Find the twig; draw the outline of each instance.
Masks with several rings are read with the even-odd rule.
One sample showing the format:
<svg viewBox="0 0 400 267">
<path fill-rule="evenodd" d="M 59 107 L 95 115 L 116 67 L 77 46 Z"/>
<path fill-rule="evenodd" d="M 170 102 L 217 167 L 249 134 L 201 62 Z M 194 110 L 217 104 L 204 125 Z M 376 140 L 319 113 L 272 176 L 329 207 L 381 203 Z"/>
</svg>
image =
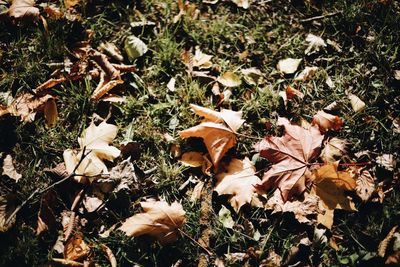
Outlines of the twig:
<svg viewBox="0 0 400 267">
<path fill-rule="evenodd" d="M 342 11 L 338 11 L 336 12 L 330 13 L 323 15 L 321 15 L 317 16 L 304 19 L 301 19 L 300 22 L 307 22 L 323 19 L 325 18 L 334 16 L 342 13 Z"/>
<path fill-rule="evenodd" d="M 79 167 L 83 160 L 91 151 L 89 151 L 85 156 L 86 147 L 84 147 L 82 154 L 82 156 L 78 163 L 75 167 L 72 173 L 68 176 L 56 182 L 41 190 L 38 188 L 24 201 L 19 205 L 7 219 L 4 224 L 8 224 L 11 220 L 32 198 L 38 194 L 41 194 L 47 191 L 57 185 L 60 184 L 76 175 L 75 173 L 78 167 Z"/>
<path fill-rule="evenodd" d="M 177 228 L 180 233 L 184 235 L 184 236 L 188 238 L 194 243 L 204 250 L 209 256 L 212 256 L 214 253 L 209 250 L 208 248 L 201 244 L 193 238 L 188 234 L 179 228 Z"/>
</svg>

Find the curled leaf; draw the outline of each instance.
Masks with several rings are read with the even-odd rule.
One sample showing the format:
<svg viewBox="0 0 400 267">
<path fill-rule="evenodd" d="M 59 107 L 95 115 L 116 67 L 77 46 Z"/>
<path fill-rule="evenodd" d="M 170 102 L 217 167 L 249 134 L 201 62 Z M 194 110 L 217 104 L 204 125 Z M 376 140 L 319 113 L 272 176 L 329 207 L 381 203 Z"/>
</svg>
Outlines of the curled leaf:
<svg viewBox="0 0 400 267">
<path fill-rule="evenodd" d="M 346 147 L 348 144 L 346 140 L 341 139 L 334 137 L 325 142 L 325 146 L 321 152 L 321 156 L 320 156 L 323 161 L 327 163 L 332 162 L 330 163 L 337 161 L 342 155 L 346 153 Z"/>
<path fill-rule="evenodd" d="M 318 125 L 321 132 L 325 132 L 329 130 L 333 130 L 337 131 L 338 130 L 342 127 L 343 123 L 343 121 L 338 116 L 332 115 L 321 110 L 319 111 L 318 111 L 316 115 L 314 115 L 312 123 Z"/>
</svg>

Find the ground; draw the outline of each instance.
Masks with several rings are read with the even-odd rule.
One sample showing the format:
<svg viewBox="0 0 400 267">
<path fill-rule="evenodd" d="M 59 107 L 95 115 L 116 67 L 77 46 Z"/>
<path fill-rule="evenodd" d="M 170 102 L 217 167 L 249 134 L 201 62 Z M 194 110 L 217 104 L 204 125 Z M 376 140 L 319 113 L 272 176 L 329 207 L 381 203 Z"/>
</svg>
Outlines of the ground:
<svg viewBox="0 0 400 267">
<path fill-rule="evenodd" d="M 5 116 L 0 117 L 0 153 L 13 155 L 16 170 L 23 175 L 17 183 L 3 175 L 1 181 L 1 194 L 13 192 L 20 204 L 38 188 L 44 188 L 54 182 L 54 177 L 44 170 L 63 162 L 63 150 L 79 147 L 77 139 L 97 114 L 120 128 L 113 144 L 118 147 L 122 142 L 134 142 L 138 148 L 132 160 L 136 169 L 153 182 L 142 186 L 122 201 L 111 197 L 103 208 L 91 213 L 81 210 L 80 217 L 87 222 L 78 228 L 91 248 L 90 259 L 104 267 L 110 263 L 100 247 L 103 243 L 113 251 L 119 266 L 171 266 L 181 260 L 181 266 L 196 266 L 205 252 L 195 240 L 206 234 L 209 239 L 206 245 L 213 254 L 205 261 L 211 266 L 217 258 L 224 260 L 226 266 L 243 266 L 243 262 L 231 263 L 224 255 L 230 253 L 245 252 L 247 266 L 257 266 L 274 251 L 282 257 L 282 266 L 300 262 L 302 266 L 382 266 L 385 260 L 376 254 L 379 244 L 400 220 L 400 202 L 398 172 L 379 167 L 373 160 L 379 155 L 387 154 L 397 157 L 399 152 L 400 80 L 395 74 L 400 68 L 400 4 L 396 1 L 371 0 L 309 1 L 253 1 L 247 9 L 237 6 L 233 1 L 221 0 L 214 4 L 190 1 L 196 11 L 186 10 L 180 18 L 173 21 L 179 12 L 178 1 L 161 1 L 110 1 L 94 0 L 80 3 L 72 8 L 82 17 L 72 20 L 66 18 L 52 19 L 43 11 L 47 2 L 35 2 L 48 25 L 46 27 L 40 18 L 15 20 L 3 13 L 0 18 L 0 93 L 10 92 L 14 96 L 31 91 L 50 78 L 49 63 L 63 62 L 77 42 L 86 40 L 85 30 L 92 30 L 91 47 L 96 48 L 103 42 L 113 42 L 122 52 L 124 64 L 134 64 L 137 70 L 123 76 L 124 84 L 114 89 L 117 94 L 127 96 L 124 103 L 110 103 L 90 100 L 98 81 L 88 76 L 76 81 L 66 81 L 51 88 L 51 94 L 56 97 L 59 119 L 54 127 L 46 126 L 43 116 L 37 114 L 33 122 L 21 122 L 19 117 Z M 248 157 L 255 162 L 260 178 L 267 161 L 258 159 L 253 146 L 262 136 L 279 134 L 280 130 L 276 125 L 277 116 L 286 117 L 297 123 L 302 118 L 311 122 L 314 114 L 334 101 L 339 107 L 336 114 L 345 122 L 340 130 L 328 132 L 328 136 L 346 139 L 349 143 L 348 160 L 354 161 L 357 153 L 364 151 L 377 184 L 383 182 L 390 185 L 382 202 L 356 202 L 357 212 L 336 210 L 333 228 L 326 232 L 327 238 L 336 237 L 336 247 L 329 242 L 316 242 L 313 233 L 317 226 L 298 223 L 290 213 L 272 213 L 262 208 L 245 206 L 238 215 L 231 207 L 227 199 L 212 192 L 214 177 L 203 174 L 200 169 L 183 166 L 170 148 L 178 145 L 181 151 L 207 151 L 199 139 L 182 140 L 177 133 L 198 124 L 201 119 L 190 111 L 190 103 L 218 110 L 222 108 L 242 111 L 245 122 L 239 132 L 237 144 L 225 157 Z M 52 188 L 58 199 L 53 211 L 58 219 L 53 230 L 36 236 L 36 228 L 42 195 L 36 195 L 18 212 L 15 225 L 0 235 L 0 266 L 37 266 L 45 264 L 53 257 L 61 257 L 52 248 L 62 228 L 59 216 L 62 211 L 69 208 L 72 196 L 82 187 L 70 180 Z M 116 230 L 105 238 L 98 237 L 101 227 L 106 229 L 141 211 L 139 202 L 149 197 L 181 202 L 186 213 L 186 223 L 182 229 L 186 234 L 173 243 L 163 245 L 146 237 L 131 238 Z M 232 93 L 229 99 L 220 103 L 220 98 L 212 93 L 213 82 L 192 75 L 182 60 L 183 50 L 194 52 L 197 45 L 203 53 L 213 55 L 211 75 L 232 71 L 239 74 L 241 69 L 256 67 L 263 73 L 264 83 L 257 85 L 247 84 L 243 78 L 240 86 L 228 88 Z M 307 66 L 320 67 L 314 77 L 308 81 L 294 82 L 294 75 L 285 75 L 276 70 L 278 61 L 286 58 L 302 58 L 299 72 Z M 148 45 L 148 52 L 131 62 L 124 51 L 124 39 L 133 33 Z M 332 42 L 318 52 L 305 56 L 306 39 L 309 32 Z M 191 176 L 207 182 L 199 201 L 189 200 L 194 184 L 179 189 Z M 290 84 L 305 95 L 303 99 L 294 99 L 285 104 L 279 95 Z M 218 214 L 223 205 L 229 208 L 236 226 L 231 229 L 225 228 L 219 220 Z M 367 106 L 362 112 L 355 112 L 349 103 L 348 93 L 356 94 Z M 249 221 L 259 233 L 259 237 L 249 236 L 243 228 Z M 314 241 L 308 246 L 298 245 L 300 235 Z M 131 22 L 151 21 L 156 25 L 132 27 Z M 176 78 L 175 90 L 168 90 L 167 85 L 171 78 Z M 52 3 L 65 12 L 65 4 L 61 1 Z M 334 83 L 333 88 L 325 82 L 328 75 Z M 174 140 L 169 142 L 164 135 L 169 134 Z M 9 4 L 0 2 L 6 10 Z"/>
</svg>

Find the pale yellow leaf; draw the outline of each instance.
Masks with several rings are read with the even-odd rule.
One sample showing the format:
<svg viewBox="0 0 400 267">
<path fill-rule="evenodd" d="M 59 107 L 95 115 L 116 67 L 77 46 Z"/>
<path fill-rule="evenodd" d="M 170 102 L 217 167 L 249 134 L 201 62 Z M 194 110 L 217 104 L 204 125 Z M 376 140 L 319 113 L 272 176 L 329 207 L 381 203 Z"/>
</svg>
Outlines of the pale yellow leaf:
<svg viewBox="0 0 400 267">
<path fill-rule="evenodd" d="M 306 68 L 295 77 L 294 81 L 307 81 L 311 79 L 314 76 L 318 69 L 318 67 L 304 67 Z"/>
<path fill-rule="evenodd" d="M 39 17 L 40 13 L 38 8 L 34 7 L 36 1 L 32 0 L 12 0 L 12 3 L 10 7 L 8 12 L 10 16 L 15 18 L 18 19 L 25 17 Z"/>
<path fill-rule="evenodd" d="M 3 168 L 2 175 L 5 175 L 16 181 L 17 183 L 20 178 L 22 178 L 22 175 L 18 173 L 14 166 L 13 161 L 13 159 L 11 155 L 7 155 L 4 159 L 3 161 L 3 165 L 2 170 Z"/>
<path fill-rule="evenodd" d="M 349 99 L 352 107 L 355 112 L 360 112 L 365 109 L 366 105 L 365 104 L 359 97 L 353 94 L 349 93 L 348 96 Z"/>
<path fill-rule="evenodd" d="M 277 65 L 277 69 L 281 72 L 287 74 L 292 74 L 297 71 L 298 68 L 302 60 L 303 59 L 298 59 L 288 58 L 286 59 L 280 60 Z"/>
</svg>

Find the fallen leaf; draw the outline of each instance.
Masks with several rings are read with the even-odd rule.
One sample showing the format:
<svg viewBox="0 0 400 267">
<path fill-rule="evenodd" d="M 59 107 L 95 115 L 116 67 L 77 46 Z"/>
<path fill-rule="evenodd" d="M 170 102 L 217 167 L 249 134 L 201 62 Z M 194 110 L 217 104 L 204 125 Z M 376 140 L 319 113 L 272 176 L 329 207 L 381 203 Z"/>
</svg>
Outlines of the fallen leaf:
<svg viewBox="0 0 400 267">
<path fill-rule="evenodd" d="M 250 4 L 249 1 L 250 0 L 230 0 L 234 3 L 239 7 L 240 7 L 244 9 L 248 9 Z"/>
<path fill-rule="evenodd" d="M 322 110 L 319 110 L 316 115 L 314 115 L 312 123 L 314 125 L 318 125 L 319 128 L 322 133 L 324 133 L 329 130 L 333 130 L 337 131 L 342 127 L 343 123 L 343 121 L 337 116 L 329 114 Z"/>
<path fill-rule="evenodd" d="M 170 92 L 174 92 L 175 90 L 175 86 L 176 80 L 175 78 L 171 78 L 167 85 L 167 87 Z"/>
<path fill-rule="evenodd" d="M 296 76 L 294 79 L 294 81 L 307 81 L 311 79 L 314 76 L 318 69 L 318 67 L 305 67 L 305 69 L 297 75 Z"/>
<path fill-rule="evenodd" d="M 148 48 L 146 44 L 141 40 L 137 37 L 133 35 L 129 35 L 131 36 L 126 37 L 124 45 L 124 47 L 130 61 L 132 61 L 144 55 L 148 50 Z"/>
<path fill-rule="evenodd" d="M 366 105 L 365 104 L 359 97 L 353 94 L 349 93 L 348 96 L 349 99 L 352 107 L 355 112 L 360 112 L 365 109 Z"/>
<path fill-rule="evenodd" d="M 7 194 L 3 195 L 0 195 L 0 233 L 8 231 L 14 224 L 16 220 L 16 216 L 17 215 L 13 214 L 17 207 L 16 203 L 17 199 L 16 195 L 12 194 Z"/>
<path fill-rule="evenodd" d="M 241 252 L 236 252 L 234 253 L 230 253 L 224 254 L 225 258 L 229 263 L 230 264 L 237 264 L 246 260 L 249 256 L 247 253 Z"/>
<path fill-rule="evenodd" d="M 383 257 L 385 256 L 387 248 L 394 235 L 396 232 L 398 226 L 397 225 L 392 228 L 384 239 L 379 243 L 378 250 L 378 256 Z"/>
<path fill-rule="evenodd" d="M 225 228 L 232 229 L 235 223 L 232 218 L 230 210 L 228 209 L 223 205 L 219 211 L 218 216 L 218 220 Z"/>
<path fill-rule="evenodd" d="M 64 259 L 69 260 L 80 260 L 85 259 L 89 255 L 90 249 L 90 248 L 83 239 L 83 235 L 79 233 L 77 233 L 69 239 L 67 241 L 64 248 Z"/>
<path fill-rule="evenodd" d="M 12 3 L 8 11 L 9 16 L 10 16 L 16 19 L 19 19 L 27 17 L 39 17 L 40 13 L 38 8 L 33 6 L 35 6 L 35 1 L 33 0 L 12 0 Z"/>
<path fill-rule="evenodd" d="M 190 199 L 193 203 L 194 202 L 200 199 L 201 197 L 201 193 L 203 189 L 205 183 L 203 181 L 199 181 L 194 188 L 191 195 Z"/>
<path fill-rule="evenodd" d="M 154 237 L 162 243 L 169 243 L 176 240 L 179 235 L 179 230 L 185 222 L 185 212 L 181 204 L 177 202 L 175 202 L 170 205 L 164 201 L 149 200 L 145 202 L 141 202 L 141 205 L 144 211 L 129 218 L 125 221 L 119 229 L 129 236 L 133 236 L 135 237 L 147 234 Z"/>
<path fill-rule="evenodd" d="M 105 43 L 101 43 L 99 47 L 101 50 L 102 51 L 114 59 L 121 62 L 123 61 L 123 57 L 120 50 L 118 48 L 114 43 L 106 42 Z"/>
<path fill-rule="evenodd" d="M 370 173 L 369 171 L 363 170 L 358 176 L 356 182 L 357 185 L 355 189 L 357 194 L 361 199 L 363 202 L 367 202 L 375 191 L 375 183 L 374 179 Z"/>
<path fill-rule="evenodd" d="M 197 114 L 205 118 L 201 124 L 179 132 L 180 138 L 198 137 L 203 139 L 215 167 L 219 162 L 228 150 L 236 144 L 236 130 L 243 124 L 244 120 L 241 119 L 242 113 L 224 109 L 220 112 L 215 111 L 195 105 L 191 105 L 193 111 Z"/>
<path fill-rule="evenodd" d="M 300 91 L 296 89 L 289 85 L 286 88 L 285 92 L 286 96 L 286 98 L 290 100 L 291 99 L 295 97 L 296 96 L 300 98 L 301 99 L 305 98 L 304 97 L 304 94 Z"/>
<path fill-rule="evenodd" d="M 377 156 L 375 160 L 377 164 L 383 167 L 387 170 L 390 171 L 394 171 L 394 170 L 396 163 L 395 156 L 394 158 L 393 154 L 383 154 L 379 156 Z"/>
<path fill-rule="evenodd" d="M 56 103 L 53 97 L 45 103 L 44 110 L 44 114 L 46 125 L 47 127 L 51 127 L 55 126 L 58 120 L 58 113 Z"/>
<path fill-rule="evenodd" d="M 259 69 L 252 67 L 251 68 L 243 69 L 240 70 L 240 71 L 243 76 L 245 81 L 250 85 L 254 85 L 261 84 L 263 81 L 263 74 Z"/>
<path fill-rule="evenodd" d="M 297 71 L 298 68 L 300 63 L 301 63 L 302 59 L 298 59 L 288 58 L 286 59 L 280 60 L 277 65 L 277 69 L 281 72 L 285 74 L 292 74 Z"/>
<path fill-rule="evenodd" d="M 214 56 L 203 53 L 198 46 L 195 49 L 195 53 L 192 59 L 193 60 L 192 65 L 192 67 L 196 67 L 200 69 L 207 69 L 212 67 L 212 65 L 211 58 Z M 185 64 L 189 64 L 190 59 L 187 59 L 185 63 L 184 61 Z"/>
<path fill-rule="evenodd" d="M 186 166 L 193 167 L 201 167 L 204 163 L 204 156 L 202 153 L 193 151 L 191 152 L 185 152 L 182 156 L 180 160 L 181 163 Z"/>
<path fill-rule="evenodd" d="M 335 162 L 342 156 L 346 153 L 346 148 L 348 144 L 349 143 L 345 140 L 334 137 L 333 137 L 324 142 L 324 147 L 322 151 L 320 156 L 322 160 L 326 163 L 330 163 Z"/>
<path fill-rule="evenodd" d="M 108 172 L 107 168 L 103 161 L 104 160 L 109 160 L 111 161 L 120 155 L 120 150 L 114 147 L 109 145 L 116 136 L 118 130 L 117 126 L 103 122 L 97 126 L 92 122 L 88 128 L 82 133 L 82 137 L 78 139 L 80 147 L 80 151 L 74 151 L 70 149 L 65 150 L 63 155 L 68 173 L 71 174 L 74 170 L 80 160 L 84 156 L 81 163 L 76 170 L 75 173 L 81 176 L 75 176 L 74 179 L 79 182 L 84 182 L 86 176 L 91 181 L 97 176 Z M 82 155 L 85 148 L 85 152 L 86 156 Z"/>
<path fill-rule="evenodd" d="M 305 54 L 308 55 L 313 54 L 311 53 L 319 52 L 321 48 L 323 48 L 327 46 L 327 45 L 324 40 L 321 37 L 311 34 L 312 33 L 308 34 L 306 38 L 306 42 L 308 43 L 308 46 L 306 50 L 305 49 Z"/>
<path fill-rule="evenodd" d="M 308 130 L 296 125 L 292 125 L 286 118 L 278 118 L 278 125 L 283 125 L 285 129 L 285 134 L 281 137 L 268 136 L 254 146 L 256 150 L 263 157 L 269 160 L 274 165 L 264 174 L 262 182 L 259 186 L 267 190 L 271 188 L 278 188 L 281 192 L 284 201 L 290 200 L 293 195 L 299 195 L 305 190 L 306 186 L 311 180 L 311 173 L 308 168 L 309 164 L 319 155 L 321 143 L 324 137 L 316 127 L 311 127 Z"/>
<path fill-rule="evenodd" d="M 38 225 L 36 229 L 36 235 L 39 235 L 44 232 L 54 227 L 56 222 L 56 217 L 53 210 L 57 202 L 57 195 L 55 191 L 51 190 L 50 190 L 43 195 L 41 199 L 40 209 L 38 215 Z"/>
<path fill-rule="evenodd" d="M 260 265 L 258 266 L 261 267 L 270 267 L 283 266 L 281 265 L 282 261 L 282 257 L 275 252 L 274 250 L 270 249 L 268 253 L 268 257 L 266 259 L 262 260 Z"/>
<path fill-rule="evenodd" d="M 95 195 L 91 196 L 87 196 L 87 194 L 82 201 L 85 208 L 88 213 L 91 213 L 97 210 L 103 203 L 103 199 L 102 199 Z"/>
<path fill-rule="evenodd" d="M 237 213 L 240 209 L 244 204 L 249 204 L 259 206 L 257 190 L 255 186 L 261 182 L 260 178 L 255 175 L 255 168 L 250 160 L 247 157 L 242 160 L 236 159 L 232 159 L 225 172 L 222 172 L 216 175 L 217 182 L 214 190 L 220 195 L 229 195 L 229 200 L 231 205 Z"/>
<path fill-rule="evenodd" d="M 7 107 L 0 107 L 0 116 L 7 115 L 5 114 L 10 114 L 14 116 L 21 116 L 21 121 L 26 122 L 30 122 L 34 121 L 36 113 L 44 108 L 48 100 L 50 100 L 54 97 L 48 94 L 43 96 L 39 96 L 28 93 L 24 93 L 19 96 Z"/>
<path fill-rule="evenodd" d="M 67 9 L 68 9 L 77 5 L 82 1 L 80 0 L 64 0 L 64 4 Z"/>
<path fill-rule="evenodd" d="M 319 206 L 320 198 L 314 194 L 304 193 L 304 200 L 296 200 L 283 202 L 285 201 L 282 198 L 280 190 L 275 190 L 273 196 L 269 198 L 266 205 L 266 209 L 269 209 L 273 210 L 272 214 L 277 213 L 283 213 L 290 212 L 294 214 L 295 219 L 301 223 L 312 224 L 317 221 L 317 214 L 321 213 L 322 211 Z"/>
<path fill-rule="evenodd" d="M 226 72 L 217 78 L 217 81 L 223 85 L 227 87 L 237 87 L 241 85 L 241 81 L 240 77 L 233 72 L 229 71 L 227 72 Z"/>
<path fill-rule="evenodd" d="M 11 155 L 6 155 L 6 156 L 3 161 L 3 165 L 2 170 L 3 168 L 2 175 L 5 175 L 14 180 L 16 181 L 14 182 L 18 182 L 18 180 L 22 178 L 22 175 L 18 173 L 14 166 L 13 161 L 13 159 Z"/>
<path fill-rule="evenodd" d="M 335 163 L 325 165 L 314 171 L 314 183 L 311 192 L 314 193 L 320 197 L 323 209 L 325 209 L 325 214 L 318 214 L 318 221 L 329 229 L 331 229 L 333 222 L 334 209 L 342 209 L 351 211 L 355 211 L 356 209 L 354 204 L 350 198 L 346 196 L 345 192 L 355 190 L 356 186 L 356 181 L 348 171 L 338 171 L 336 162 Z"/>
<path fill-rule="evenodd" d="M 400 70 L 395 70 L 394 73 L 394 77 L 396 80 L 400 80 Z"/>
</svg>

